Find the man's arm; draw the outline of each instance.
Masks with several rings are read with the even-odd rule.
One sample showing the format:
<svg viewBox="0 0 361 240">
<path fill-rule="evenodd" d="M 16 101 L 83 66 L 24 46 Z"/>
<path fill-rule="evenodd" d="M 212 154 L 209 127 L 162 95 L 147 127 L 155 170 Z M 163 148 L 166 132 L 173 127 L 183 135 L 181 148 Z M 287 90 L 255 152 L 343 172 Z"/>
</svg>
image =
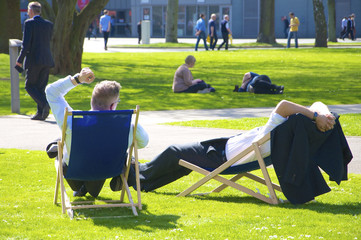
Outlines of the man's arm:
<svg viewBox="0 0 361 240">
<path fill-rule="evenodd" d="M 319 102 L 316 103 L 309 108 L 303 106 L 289 101 L 283 100 L 276 106 L 274 112 L 277 113 L 283 117 L 287 117 L 294 114 L 299 113 L 300 113 L 309 118 L 312 120 L 315 116 L 315 112 L 317 112 L 318 116 L 316 118 L 315 122 L 318 129 L 323 132 L 327 131 L 333 128 L 333 127 L 335 123 L 335 117 L 328 111 L 327 106 Z"/>
<path fill-rule="evenodd" d="M 31 24 L 30 20 L 25 22 L 24 31 L 22 45 L 22 47 L 18 58 L 17 59 L 16 65 L 22 67 L 22 64 L 25 57 L 30 48 L 31 41 L 32 35 Z"/>
<path fill-rule="evenodd" d="M 78 85 L 75 78 L 70 76 L 68 76 L 48 85 L 45 91 L 47 100 L 49 104 L 57 123 L 59 127 L 62 127 L 64 118 L 64 111 L 66 107 L 71 111 L 72 109 L 65 99 L 65 95 L 73 88 Z M 80 83 L 85 83 L 89 84 L 94 81 L 95 78 L 93 72 L 88 68 L 84 68 L 80 73 L 78 79 Z"/>
</svg>

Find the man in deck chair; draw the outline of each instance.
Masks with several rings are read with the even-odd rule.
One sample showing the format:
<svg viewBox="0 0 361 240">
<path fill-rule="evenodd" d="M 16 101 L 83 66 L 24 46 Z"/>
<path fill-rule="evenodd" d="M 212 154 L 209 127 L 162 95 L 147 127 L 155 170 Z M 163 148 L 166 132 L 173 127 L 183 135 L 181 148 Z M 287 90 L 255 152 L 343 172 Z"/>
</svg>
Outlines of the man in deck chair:
<svg viewBox="0 0 361 240">
<path fill-rule="evenodd" d="M 54 116 L 59 127 L 62 128 L 64 117 L 64 111 L 67 107 L 69 111 L 73 110 L 67 102 L 64 97 L 70 90 L 81 84 L 89 84 L 93 82 L 95 78 L 94 73 L 88 68 L 83 68 L 80 73 L 73 76 L 68 76 L 53 83 L 47 86 L 46 91 L 46 96 Z M 91 101 L 91 111 L 108 110 L 115 110 L 119 101 L 119 92 L 121 88 L 120 84 L 115 81 L 109 81 L 108 80 L 97 83 L 93 90 Z M 82 181 L 65 179 L 74 192 L 74 196 L 85 196 L 88 191 L 93 197 L 97 197 L 103 186 L 105 180 L 93 181 Z M 69 156 L 67 153 L 71 148 L 71 130 L 72 126 L 71 121 L 71 117 L 68 120 L 67 138 L 65 140 L 66 146 L 64 155 L 63 170 L 65 175 L 67 170 L 67 166 L 69 162 Z M 136 137 L 139 149 L 145 147 L 148 143 L 149 138 L 147 132 L 138 123 Z M 133 134 L 132 128 L 129 132 L 129 144 L 132 142 Z"/>
<path fill-rule="evenodd" d="M 287 120 L 292 114 L 300 113 L 313 121 L 319 131 L 324 132 L 331 130 L 334 126 L 335 122 L 335 116 L 329 112 L 327 106 L 319 102 L 315 103 L 309 108 L 282 99 L 271 114 L 269 119 L 266 125 L 262 127 L 254 129 L 245 133 L 228 138 L 222 138 L 182 145 L 171 145 L 151 161 L 144 164 L 140 164 L 140 176 L 141 190 L 147 192 L 156 189 L 172 182 L 190 173 L 190 170 L 179 165 L 179 160 L 182 159 L 197 166 L 208 169 L 214 169 L 218 167 L 229 159 L 231 159 L 248 147 L 255 141 L 260 139 L 276 127 Z M 260 148 L 263 157 L 269 156 L 271 151 L 270 145 L 270 140 Z M 135 181 L 134 174 L 130 174 L 128 180 L 129 186 L 135 186 Z M 256 160 L 255 155 L 253 159 L 247 158 L 248 162 Z M 235 164 L 242 164 L 246 162 L 238 162 Z"/>
</svg>

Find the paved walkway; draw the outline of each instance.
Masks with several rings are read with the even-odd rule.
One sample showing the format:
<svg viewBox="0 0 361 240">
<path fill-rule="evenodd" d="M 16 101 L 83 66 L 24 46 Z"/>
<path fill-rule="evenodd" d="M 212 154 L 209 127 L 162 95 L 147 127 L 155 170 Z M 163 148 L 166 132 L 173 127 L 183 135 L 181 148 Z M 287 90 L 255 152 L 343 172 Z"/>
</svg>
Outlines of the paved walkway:
<svg viewBox="0 0 361 240">
<path fill-rule="evenodd" d="M 98 39 L 91 38 L 90 40 L 86 39 L 84 41 L 84 52 L 189 52 L 194 52 L 194 48 L 172 48 L 168 49 L 164 48 L 133 48 L 129 47 L 125 48 L 116 48 L 111 46 L 128 45 L 133 45 L 137 46 L 138 40 L 137 38 L 109 38 L 108 45 L 108 49 L 109 50 L 105 51 L 103 45 L 104 41 L 103 38 L 96 38 Z M 299 46 L 300 48 L 304 47 L 303 44 L 313 44 L 316 40 L 312 38 L 306 38 L 308 39 L 300 38 L 299 41 Z M 233 44 L 248 43 L 255 43 L 257 39 L 233 39 Z M 195 44 L 196 40 L 195 38 L 179 38 L 178 41 L 180 43 L 190 43 Z M 165 38 L 151 38 L 149 43 L 165 43 Z M 276 39 L 277 42 L 285 44 L 287 43 L 287 39 Z M 361 45 L 357 45 L 351 46 L 344 45 L 342 47 L 346 48 L 350 47 L 357 48 L 361 47 Z M 338 40 L 341 42 L 361 42 L 360 38 L 355 41 L 348 40 L 342 41 Z M 199 51 L 204 51 L 203 44 L 200 44 Z M 231 50 L 237 50 L 239 49 L 233 48 L 228 49 Z M 340 47 L 342 46 L 332 46 L 332 45 L 328 47 Z M 308 45 L 307 47 L 312 47 Z M 294 43 L 293 41 L 290 43 Z"/>
<path fill-rule="evenodd" d="M 177 121 L 184 121 L 198 119 L 202 120 L 223 119 L 227 119 L 247 117 L 257 117 L 268 116 L 273 108 L 239 108 L 237 109 L 196 110 L 157 111 L 147 111 L 141 112 L 139 121 L 149 134 L 150 138 L 150 144 L 145 148 L 140 150 L 139 155 L 141 159 L 150 160 L 152 159 L 169 145 L 175 143 L 185 143 L 204 140 L 214 138 L 231 136 L 236 134 L 241 131 L 222 129 L 194 128 L 162 125 L 161 123 Z M 35 150 L 45 150 L 46 144 L 60 136 L 60 131 L 52 115 L 45 122 L 39 121 L 31 121 L 30 116 L 18 115 L 0 116 L 0 148 L 11 148 Z M 361 174 L 361 137 L 346 137 L 352 151 L 354 158 L 349 166 L 349 172 Z M 357 105 L 330 106 L 330 110 L 340 114 L 349 113 L 361 113 L 361 104 Z"/>
</svg>

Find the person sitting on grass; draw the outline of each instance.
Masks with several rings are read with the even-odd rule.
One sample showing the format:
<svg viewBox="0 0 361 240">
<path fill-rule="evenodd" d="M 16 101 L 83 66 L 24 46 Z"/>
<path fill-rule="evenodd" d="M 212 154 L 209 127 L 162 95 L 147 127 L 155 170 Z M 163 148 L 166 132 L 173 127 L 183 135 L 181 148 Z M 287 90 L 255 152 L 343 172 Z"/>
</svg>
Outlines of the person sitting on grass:
<svg viewBox="0 0 361 240">
<path fill-rule="evenodd" d="M 256 128 L 245 133 L 228 138 L 221 138 L 186 144 L 181 144 L 171 145 L 151 161 L 140 165 L 139 168 L 141 190 L 147 192 L 151 191 L 166 185 L 188 174 L 192 171 L 178 164 L 180 159 L 206 169 L 215 169 L 227 161 L 233 158 L 250 146 L 254 142 L 260 139 L 270 132 L 278 126 L 287 121 L 293 126 L 298 126 L 303 125 L 307 126 L 307 137 L 311 136 L 315 138 L 312 147 L 304 143 L 306 147 L 313 148 L 317 145 L 320 139 L 326 140 L 334 137 L 337 133 L 342 132 L 339 122 L 335 125 L 335 116 L 329 112 L 328 107 L 319 101 L 308 108 L 286 100 L 281 100 L 271 114 L 268 121 L 265 126 Z M 261 153 L 264 158 L 271 154 L 271 141 L 267 141 L 261 148 Z M 128 185 L 135 187 L 134 166 L 132 166 L 128 180 Z M 302 162 L 294 162 L 288 165 L 300 165 L 307 164 L 306 158 L 299 157 Z M 238 161 L 235 165 L 242 164 L 256 160 L 255 156 L 252 158 L 247 158 L 247 161 Z M 118 188 L 112 188 L 113 191 L 121 190 L 122 185 L 119 181 Z M 337 148 L 331 146 L 331 149 L 326 149 L 328 153 Z M 321 181 L 318 174 L 314 179 Z M 316 187 L 325 185 L 314 183 Z M 284 134 L 292 135 L 286 131 Z M 339 157 L 334 161 L 340 161 Z M 338 127 L 333 131 L 334 126 Z M 280 152 L 285 153 L 286 149 Z M 291 141 L 285 138 L 286 141 L 293 142 Z M 272 161 L 276 160 L 272 156 Z M 318 145 L 317 150 L 321 149 Z M 287 159 L 292 157 L 285 156 Z M 340 142 L 338 138 L 336 143 Z M 327 157 L 327 161 L 331 160 Z"/>
<path fill-rule="evenodd" d="M 94 81 L 95 77 L 92 71 L 88 68 L 83 68 L 80 73 L 73 76 L 68 76 L 48 85 L 45 91 L 48 102 L 58 125 L 61 129 L 63 125 L 65 108 L 68 108 L 69 112 L 73 110 L 65 99 L 64 96 L 71 90 L 77 86 L 83 84 L 89 84 Z M 97 83 L 93 90 L 91 101 L 91 111 L 111 110 L 115 110 L 119 101 L 119 92 L 121 88 L 120 84 L 118 82 L 105 80 Z M 69 185 L 74 192 L 73 196 L 85 196 L 88 191 L 93 197 L 97 197 L 101 190 L 106 179 L 95 181 L 82 181 L 66 179 Z M 64 151 L 63 171 L 65 176 L 68 167 L 69 159 L 69 155 L 66 153 L 70 152 L 71 146 L 71 136 L 72 122 L 68 121 L 67 137 L 65 140 L 66 147 Z M 137 124 L 136 138 L 139 148 L 143 148 L 148 144 L 149 138 L 147 133 L 140 124 Z M 129 139 L 133 139 L 133 124 L 129 133 Z"/>
<path fill-rule="evenodd" d="M 196 60 L 194 56 L 190 55 L 188 56 L 187 56 L 185 60 L 185 64 L 181 65 L 176 71 L 174 77 L 173 84 L 172 88 L 174 93 L 198 93 L 215 92 L 215 89 L 210 85 L 205 83 L 203 80 L 199 79 L 193 79 L 192 72 L 188 69 L 194 67 Z"/>
<path fill-rule="evenodd" d="M 260 75 L 256 73 L 252 72 L 248 72 L 244 74 L 244 75 L 241 87 L 240 88 L 237 84 L 232 92 L 249 92 L 257 94 L 283 94 L 284 89 L 283 85 L 279 86 L 272 84 L 271 79 L 266 75 Z"/>
</svg>

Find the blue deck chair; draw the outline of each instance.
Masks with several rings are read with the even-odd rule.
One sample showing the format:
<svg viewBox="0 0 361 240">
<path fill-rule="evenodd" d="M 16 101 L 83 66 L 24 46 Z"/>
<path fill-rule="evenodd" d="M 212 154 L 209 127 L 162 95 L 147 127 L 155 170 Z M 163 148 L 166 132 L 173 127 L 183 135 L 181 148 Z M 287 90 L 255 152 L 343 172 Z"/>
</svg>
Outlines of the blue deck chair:
<svg viewBox="0 0 361 240">
<path fill-rule="evenodd" d="M 133 154 L 135 161 L 135 168 L 137 189 L 140 189 L 138 156 L 137 143 L 135 139 L 139 113 L 139 106 L 134 110 L 106 111 L 74 111 L 70 112 L 65 108 L 64 123 L 62 129 L 62 137 L 58 144 L 58 160 L 56 164 L 57 174 L 54 201 L 56 205 L 60 185 L 62 211 L 64 215 L 66 211 L 72 219 L 74 209 L 87 208 L 116 207 L 131 207 L 134 214 L 138 216 L 136 206 L 140 211 L 142 207 L 141 202 L 140 190 L 137 191 L 137 202 L 133 201 L 127 181 Z M 102 200 L 106 204 L 95 204 L 95 201 L 84 201 L 70 202 L 69 198 L 66 193 L 63 175 L 63 150 L 65 146 L 67 123 L 68 118 L 72 120 L 72 124 L 71 149 L 69 155 L 69 161 L 68 168 L 64 177 L 68 179 L 84 181 L 101 180 L 117 176 L 121 177 L 123 185 L 119 200 Z M 135 123 L 133 129 L 133 138 L 129 148 L 128 145 L 129 132 L 131 128 L 131 120 L 134 113 L 135 117 Z M 124 198 L 125 192 L 130 203 L 124 203 Z"/>
<path fill-rule="evenodd" d="M 179 162 L 180 165 L 204 175 L 204 177 L 190 187 L 183 191 L 177 196 L 186 196 L 194 191 L 212 179 L 216 180 L 222 183 L 221 185 L 211 191 L 212 192 L 197 194 L 198 195 L 202 195 L 214 192 L 219 192 L 229 186 L 270 204 L 279 204 L 280 202 L 276 195 L 275 190 L 282 192 L 280 186 L 272 182 L 268 173 L 267 166 L 271 165 L 271 157 L 263 158 L 260 151 L 260 146 L 270 139 L 270 133 L 269 133 L 258 141 L 253 143 L 245 150 L 236 156 L 215 169 L 204 169 L 181 159 Z M 239 184 L 240 183 L 235 182 L 243 177 L 246 177 L 267 186 L 269 191 L 269 195 L 268 197 Z M 231 166 L 240 160 L 246 158 L 254 150 L 257 159 L 258 160 L 239 165 Z M 259 169 L 262 169 L 263 178 L 262 178 L 249 172 Z M 220 175 L 234 175 L 232 178 L 228 179 Z"/>
</svg>

